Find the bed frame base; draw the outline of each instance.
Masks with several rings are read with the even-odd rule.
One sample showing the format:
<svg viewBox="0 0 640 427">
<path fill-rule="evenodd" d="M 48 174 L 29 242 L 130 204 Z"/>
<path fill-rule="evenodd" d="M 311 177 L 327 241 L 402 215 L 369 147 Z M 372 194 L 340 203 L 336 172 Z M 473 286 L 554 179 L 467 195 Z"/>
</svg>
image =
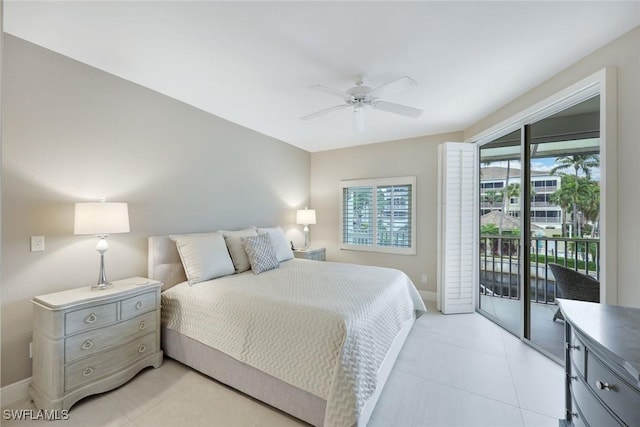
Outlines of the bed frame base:
<svg viewBox="0 0 640 427">
<path fill-rule="evenodd" d="M 172 330 L 162 327 L 162 346 L 164 354 L 218 381 L 315 426 L 323 426 L 326 407 L 326 400 L 300 389 L 201 343 Z M 395 339 L 379 370 L 376 389 L 366 402 L 358 419 L 357 426 L 366 426 L 371 416 L 397 357 L 415 321 L 414 317 L 407 321 Z"/>
</svg>

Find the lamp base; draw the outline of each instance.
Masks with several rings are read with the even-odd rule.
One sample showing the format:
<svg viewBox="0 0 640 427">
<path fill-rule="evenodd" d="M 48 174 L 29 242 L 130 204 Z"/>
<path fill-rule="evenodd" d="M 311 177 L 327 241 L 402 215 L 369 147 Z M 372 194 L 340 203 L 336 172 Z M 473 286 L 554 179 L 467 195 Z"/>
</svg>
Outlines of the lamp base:
<svg viewBox="0 0 640 427">
<path fill-rule="evenodd" d="M 104 253 L 108 250 L 108 245 L 105 238 L 107 236 L 99 236 L 100 239 L 96 248 L 100 254 L 100 267 L 99 276 L 97 284 L 91 286 L 91 290 L 104 290 L 112 286 L 112 283 L 108 282 L 105 271 L 104 262 Z"/>
<path fill-rule="evenodd" d="M 99 283 L 97 284 L 91 285 L 91 290 L 96 290 L 98 291 L 107 289 L 113 286 L 113 284 L 111 283 Z"/>
</svg>

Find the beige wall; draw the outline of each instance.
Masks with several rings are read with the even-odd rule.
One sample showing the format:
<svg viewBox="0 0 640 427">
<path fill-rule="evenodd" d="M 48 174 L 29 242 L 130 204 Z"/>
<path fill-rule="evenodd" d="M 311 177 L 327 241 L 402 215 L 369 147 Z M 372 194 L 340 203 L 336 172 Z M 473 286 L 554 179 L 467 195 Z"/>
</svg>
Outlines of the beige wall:
<svg viewBox="0 0 640 427">
<path fill-rule="evenodd" d="M 311 156 L 311 197 L 312 207 L 317 210 L 317 224 L 310 227 L 311 246 L 326 246 L 328 260 L 397 268 L 408 274 L 419 290 L 435 292 L 436 288 L 437 158 L 437 146 L 441 143 L 449 141 L 461 141 L 464 135 L 460 132 L 402 140 L 314 153 Z M 417 202 L 417 251 L 416 256 L 345 250 L 338 249 L 339 229 L 339 181 L 348 179 L 381 178 L 398 176 L 416 176 Z M 426 272 L 429 281 L 425 284 L 421 282 L 421 277 Z"/>
<path fill-rule="evenodd" d="M 303 237 L 295 223 L 294 210 L 305 205 L 309 197 L 310 157 L 309 153 L 211 115 L 167 97 L 10 36 L 6 36 L 3 65 L 2 258 L 1 296 L 2 300 L 2 385 L 9 384 L 30 376 L 29 343 L 31 339 L 32 310 L 29 301 L 35 295 L 91 284 L 97 280 L 98 257 L 93 236 L 73 236 L 73 202 L 105 197 L 109 200 L 129 202 L 131 233 L 111 236 L 106 258 L 107 274 L 110 280 L 146 274 L 147 260 L 146 239 L 149 235 L 279 224 L 289 231 L 289 236 L 301 244 Z M 47 251 L 31 253 L 28 248 L 31 235 L 45 235 Z"/>
<path fill-rule="evenodd" d="M 640 157 L 640 26 L 593 53 L 464 131 L 465 139 L 469 138 L 560 91 L 606 67 L 615 66 L 617 73 L 617 169 L 611 172 L 617 174 L 618 189 L 617 220 L 617 303 L 621 305 L 640 307 L 640 284 L 638 280 L 638 254 L 640 250 L 640 222 L 638 218 L 640 209 L 638 161 Z"/>
</svg>

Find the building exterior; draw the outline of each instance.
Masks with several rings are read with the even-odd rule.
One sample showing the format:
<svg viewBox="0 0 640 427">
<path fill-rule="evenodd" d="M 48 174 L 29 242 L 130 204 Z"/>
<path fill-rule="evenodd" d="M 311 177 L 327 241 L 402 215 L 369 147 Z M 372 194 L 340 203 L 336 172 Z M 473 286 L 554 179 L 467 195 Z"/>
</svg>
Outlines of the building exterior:
<svg viewBox="0 0 640 427">
<path fill-rule="evenodd" d="M 511 187 L 508 203 L 504 204 L 504 198 L 507 191 L 507 167 L 481 167 L 480 186 L 481 216 L 495 210 L 505 210 L 508 215 L 518 218 L 520 217 L 520 169 L 509 167 L 509 187 Z M 531 202 L 531 223 L 540 228 L 536 230 L 536 234 L 550 237 L 556 235 L 562 235 L 563 216 L 561 208 L 550 201 L 551 195 L 560 188 L 561 180 L 559 176 L 551 175 L 545 171 L 537 171 L 531 170 L 531 185 L 532 189 Z M 517 190 L 512 189 L 516 186 Z"/>
</svg>

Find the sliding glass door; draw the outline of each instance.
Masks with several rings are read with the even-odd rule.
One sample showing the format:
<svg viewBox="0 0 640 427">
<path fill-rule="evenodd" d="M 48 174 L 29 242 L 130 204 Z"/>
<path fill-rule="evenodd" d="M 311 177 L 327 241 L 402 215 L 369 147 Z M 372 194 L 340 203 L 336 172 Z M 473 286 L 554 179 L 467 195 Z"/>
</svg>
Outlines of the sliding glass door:
<svg viewBox="0 0 640 427">
<path fill-rule="evenodd" d="M 526 300 L 529 323 L 525 329 L 525 338 L 561 361 L 564 356 L 563 349 L 564 337 L 563 322 L 557 313 L 556 296 L 577 299 L 589 299 L 587 294 L 568 294 L 564 284 L 554 277 L 548 264 L 556 264 L 599 281 L 600 229 L 600 168 L 599 95 L 535 123 L 529 126 L 530 138 L 525 142 L 528 155 L 527 168 L 530 172 L 529 189 L 530 197 L 522 202 L 528 204 L 529 236 L 530 294 Z"/>
<path fill-rule="evenodd" d="M 600 272 L 600 150 L 599 96 L 595 96 L 540 120 L 523 125 L 518 129 L 481 145 L 479 149 L 479 223 L 480 233 L 478 310 L 483 314 L 556 360 L 563 360 L 564 321 L 558 316 L 556 299 L 561 291 L 548 264 L 557 264 L 598 280 Z M 580 294 L 571 298 L 583 299 Z"/>
<path fill-rule="evenodd" d="M 479 182 L 480 268 L 479 310 L 508 330 L 520 336 L 522 318 L 522 289 L 520 269 L 522 255 L 520 237 L 519 192 L 521 176 L 521 129 L 481 146 L 479 154 L 480 170 Z"/>
</svg>

